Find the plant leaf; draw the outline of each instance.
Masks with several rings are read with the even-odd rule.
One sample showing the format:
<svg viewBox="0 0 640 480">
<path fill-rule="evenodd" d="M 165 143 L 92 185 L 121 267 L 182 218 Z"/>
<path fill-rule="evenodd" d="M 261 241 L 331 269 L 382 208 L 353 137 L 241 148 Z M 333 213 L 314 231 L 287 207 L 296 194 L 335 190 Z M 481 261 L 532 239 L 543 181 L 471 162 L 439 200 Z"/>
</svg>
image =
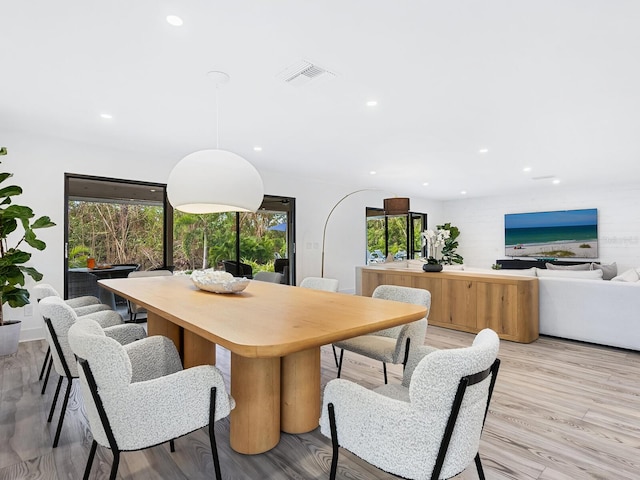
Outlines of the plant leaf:
<svg viewBox="0 0 640 480">
<path fill-rule="evenodd" d="M 30 229 L 25 229 L 25 240 L 27 244 L 34 248 L 38 250 L 44 250 L 46 247 L 46 243 L 36 238 L 36 234 Z"/>
<path fill-rule="evenodd" d="M 8 172 L 3 172 L 1 173 L 0 174 L 0 183 L 9 178 L 13 176 L 14 175 Z"/>
<path fill-rule="evenodd" d="M 39 271 L 32 267 L 22 267 L 23 272 L 29 275 L 33 280 L 38 281 L 42 280 L 43 276 L 43 274 L 39 272 Z"/>
<path fill-rule="evenodd" d="M 51 221 L 50 217 L 46 216 L 42 216 L 35 220 L 31 226 L 32 229 L 45 228 L 47 228 L 52 227 L 56 225 L 55 223 Z"/>
<path fill-rule="evenodd" d="M 33 218 L 34 214 L 31 208 L 25 206 L 15 205 L 11 205 L 5 209 L 3 213 L 3 217 L 8 218 L 28 219 Z"/>
<path fill-rule="evenodd" d="M 5 237 L 9 234 L 17 229 L 17 221 L 12 218 L 6 219 L 0 216 L 0 237 Z"/>
<path fill-rule="evenodd" d="M 0 259 L 0 266 L 18 265 L 26 263 L 31 257 L 30 253 L 19 250 L 9 249 Z"/>
<path fill-rule="evenodd" d="M 27 289 L 11 287 L 3 288 L 2 299 L 3 303 L 8 303 L 11 307 L 15 308 L 22 307 L 30 303 L 29 298 L 29 293 Z"/>
<path fill-rule="evenodd" d="M 14 185 L 10 185 L 12 186 L 5 187 L 1 189 L 0 190 L 0 197 L 8 197 L 22 194 L 23 192 L 21 187 Z"/>
</svg>

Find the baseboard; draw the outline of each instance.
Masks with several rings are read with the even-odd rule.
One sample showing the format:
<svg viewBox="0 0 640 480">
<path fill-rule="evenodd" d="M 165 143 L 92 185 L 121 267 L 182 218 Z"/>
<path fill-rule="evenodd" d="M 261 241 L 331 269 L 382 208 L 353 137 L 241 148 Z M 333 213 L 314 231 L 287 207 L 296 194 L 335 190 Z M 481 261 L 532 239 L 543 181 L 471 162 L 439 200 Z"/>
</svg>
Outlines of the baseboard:
<svg viewBox="0 0 640 480">
<path fill-rule="evenodd" d="M 32 328 L 26 329 L 22 327 L 20 337 L 20 342 L 40 340 L 45 338 L 44 333 L 44 327 L 37 327 L 36 328 Z"/>
</svg>

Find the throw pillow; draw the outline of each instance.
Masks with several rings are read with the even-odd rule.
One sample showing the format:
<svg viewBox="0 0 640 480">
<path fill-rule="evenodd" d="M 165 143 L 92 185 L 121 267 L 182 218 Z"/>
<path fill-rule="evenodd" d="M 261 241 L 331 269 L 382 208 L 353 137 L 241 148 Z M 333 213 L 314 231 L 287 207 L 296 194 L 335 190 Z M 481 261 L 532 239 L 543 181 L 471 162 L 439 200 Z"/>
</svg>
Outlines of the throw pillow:
<svg viewBox="0 0 640 480">
<path fill-rule="evenodd" d="M 536 268 L 536 272 L 538 277 L 559 277 L 570 278 L 593 279 L 602 279 L 603 272 L 600 270 L 579 271 L 573 270 L 549 270 Z"/>
<path fill-rule="evenodd" d="M 617 266 L 615 262 L 607 265 L 592 263 L 592 270 L 598 269 L 603 271 L 603 280 L 610 280 L 614 278 L 617 274 Z"/>
<path fill-rule="evenodd" d="M 570 270 L 579 271 L 592 270 L 592 264 L 588 263 L 573 265 L 556 265 L 549 262 L 545 263 L 546 269 L 551 270 Z"/>
<path fill-rule="evenodd" d="M 640 277 L 637 272 L 636 269 L 630 269 L 615 277 L 611 279 L 611 281 L 630 282 L 636 282 L 640 280 Z"/>
</svg>

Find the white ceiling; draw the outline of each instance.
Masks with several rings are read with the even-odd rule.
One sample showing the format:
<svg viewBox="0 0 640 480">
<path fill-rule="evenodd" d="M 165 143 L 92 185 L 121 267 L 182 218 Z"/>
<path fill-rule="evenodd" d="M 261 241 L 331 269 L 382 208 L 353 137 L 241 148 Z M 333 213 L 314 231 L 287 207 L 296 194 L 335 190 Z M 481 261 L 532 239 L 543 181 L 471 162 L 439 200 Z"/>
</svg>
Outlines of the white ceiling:
<svg viewBox="0 0 640 480">
<path fill-rule="evenodd" d="M 209 70 L 223 70 L 231 76 L 231 82 L 220 89 L 219 147 L 241 154 L 262 171 L 291 172 L 356 187 L 384 187 L 400 194 L 438 199 L 459 198 L 463 189 L 469 197 L 526 190 L 640 181 L 640 2 L 636 0 L 436 0 L 330 0 L 162 1 L 0 0 L 0 128 L 43 133 L 93 144 L 145 152 L 171 164 L 192 151 L 216 146 L 215 86 L 207 76 Z M 296 88 L 277 77 L 286 67 L 305 59 L 336 74 Z M 171 27 L 164 18 L 170 13 L 184 18 L 183 27 Z M 557 176 L 559 185 L 533 177 Z M 114 115 L 112 121 L 99 118 L 104 111 Z M 378 100 L 376 108 L 364 105 L 370 99 Z"/>
</svg>

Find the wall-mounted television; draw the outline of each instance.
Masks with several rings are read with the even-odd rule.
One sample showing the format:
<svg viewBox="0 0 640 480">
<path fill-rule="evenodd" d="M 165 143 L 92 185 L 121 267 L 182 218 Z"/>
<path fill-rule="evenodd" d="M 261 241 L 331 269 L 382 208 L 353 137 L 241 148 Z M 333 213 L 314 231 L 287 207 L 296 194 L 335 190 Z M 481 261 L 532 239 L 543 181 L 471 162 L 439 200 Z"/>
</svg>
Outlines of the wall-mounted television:
<svg viewBox="0 0 640 480">
<path fill-rule="evenodd" d="M 582 209 L 574 210 L 505 214 L 505 255 L 511 257 L 562 258 L 598 258 L 598 248 L 597 209 Z"/>
</svg>

